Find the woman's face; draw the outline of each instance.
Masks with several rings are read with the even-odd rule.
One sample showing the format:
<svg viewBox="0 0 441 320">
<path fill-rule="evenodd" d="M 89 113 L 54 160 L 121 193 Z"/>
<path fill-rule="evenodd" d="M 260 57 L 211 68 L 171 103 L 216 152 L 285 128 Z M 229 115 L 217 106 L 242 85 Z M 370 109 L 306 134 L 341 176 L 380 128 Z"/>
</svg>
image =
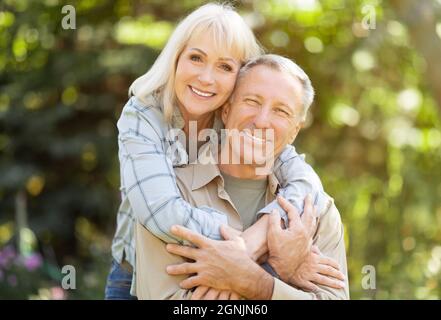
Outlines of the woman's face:
<svg viewBox="0 0 441 320">
<path fill-rule="evenodd" d="M 239 59 L 228 52 L 218 52 L 215 48 L 214 42 L 210 37 L 210 32 L 205 34 L 191 38 L 178 59 L 175 77 L 175 90 L 180 109 L 186 119 L 197 119 L 214 111 L 224 104 L 232 92 L 240 66 Z"/>
</svg>

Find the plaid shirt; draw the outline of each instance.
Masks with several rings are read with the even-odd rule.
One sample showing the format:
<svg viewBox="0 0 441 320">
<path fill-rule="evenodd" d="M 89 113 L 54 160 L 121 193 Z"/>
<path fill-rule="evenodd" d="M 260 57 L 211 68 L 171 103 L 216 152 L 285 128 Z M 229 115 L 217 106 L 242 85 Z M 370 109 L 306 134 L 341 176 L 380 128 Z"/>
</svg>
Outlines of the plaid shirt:
<svg viewBox="0 0 441 320">
<path fill-rule="evenodd" d="M 124 257 L 134 269 L 131 293 L 134 293 L 135 279 L 135 244 L 134 229 L 136 221 L 140 222 L 153 234 L 167 243 L 179 243 L 183 242 L 170 233 L 171 226 L 175 224 L 182 225 L 211 239 L 222 239 L 219 228 L 223 224 L 227 224 L 227 215 L 209 207 L 193 207 L 187 202 L 183 200 L 177 186 L 173 167 L 188 165 L 188 157 L 185 147 L 178 141 L 167 138 L 167 131 L 173 128 L 183 128 L 183 119 L 176 107 L 171 125 L 165 122 L 159 102 L 152 94 L 144 104 L 135 97 L 131 97 L 123 109 L 117 124 L 119 133 L 118 138 L 121 187 L 121 203 L 117 216 L 117 226 L 112 245 L 112 257 L 121 264 Z M 302 212 L 304 198 L 308 193 L 313 194 L 319 207 L 324 207 L 326 199 L 320 180 L 313 170 L 295 150 L 293 146 L 287 146 L 274 164 L 274 172 L 283 187 L 278 191 Z M 273 201 L 257 214 L 269 213 L 275 208 L 284 213 L 277 201 Z M 219 119 L 215 119 L 214 129 L 219 129 L 223 126 Z M 281 216 L 287 221 L 286 213 Z"/>
</svg>

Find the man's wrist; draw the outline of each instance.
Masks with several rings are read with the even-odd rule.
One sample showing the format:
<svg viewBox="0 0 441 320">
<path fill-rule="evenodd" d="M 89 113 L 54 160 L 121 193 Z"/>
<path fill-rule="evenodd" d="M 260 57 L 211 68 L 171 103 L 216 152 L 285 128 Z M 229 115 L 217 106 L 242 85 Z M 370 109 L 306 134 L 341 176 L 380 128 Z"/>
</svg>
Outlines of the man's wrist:
<svg viewBox="0 0 441 320">
<path fill-rule="evenodd" d="M 257 295 L 252 299 L 259 300 L 271 300 L 273 294 L 275 281 L 273 276 L 272 276 L 268 273 L 264 271 L 262 276 L 257 283 Z"/>
<path fill-rule="evenodd" d="M 240 289 L 240 294 L 248 299 L 253 300 L 270 300 L 272 296 L 274 288 L 274 278 L 268 273 L 258 265 L 253 262 L 253 267 L 249 268 L 246 277 L 242 283 L 244 285 Z"/>
</svg>

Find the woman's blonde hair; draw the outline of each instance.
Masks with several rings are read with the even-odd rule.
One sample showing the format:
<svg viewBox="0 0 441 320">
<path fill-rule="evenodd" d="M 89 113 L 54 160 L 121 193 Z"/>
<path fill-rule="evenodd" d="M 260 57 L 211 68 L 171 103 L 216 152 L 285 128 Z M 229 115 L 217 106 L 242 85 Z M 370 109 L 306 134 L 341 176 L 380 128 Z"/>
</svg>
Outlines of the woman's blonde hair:
<svg viewBox="0 0 441 320">
<path fill-rule="evenodd" d="M 174 107 L 176 103 L 176 97 L 174 88 L 175 74 L 178 59 L 183 50 L 190 39 L 203 33 L 211 33 L 217 49 L 224 48 L 236 54 L 240 58 L 243 65 L 246 61 L 263 53 L 262 49 L 251 30 L 246 24 L 242 17 L 235 11 L 233 7 L 227 4 L 221 4 L 209 3 L 198 8 L 181 21 L 172 34 L 164 48 L 152 66 L 146 73 L 135 80 L 129 88 L 129 96 L 134 96 L 144 102 L 149 95 L 156 94 L 162 106 L 165 119 L 170 123 L 173 113 Z"/>
</svg>

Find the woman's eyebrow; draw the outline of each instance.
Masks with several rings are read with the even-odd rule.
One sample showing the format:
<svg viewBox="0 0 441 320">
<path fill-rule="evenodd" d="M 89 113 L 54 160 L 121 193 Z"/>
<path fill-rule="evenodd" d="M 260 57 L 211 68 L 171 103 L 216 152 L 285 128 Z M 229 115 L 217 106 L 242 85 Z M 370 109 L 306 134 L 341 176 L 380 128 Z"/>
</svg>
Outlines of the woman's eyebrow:
<svg viewBox="0 0 441 320">
<path fill-rule="evenodd" d="M 237 65 L 237 63 L 234 59 L 227 57 L 220 57 L 219 60 L 225 61 L 229 61 Z M 197 51 L 206 57 L 207 55 L 207 53 L 206 53 L 202 50 L 198 48 L 190 48 L 190 50 L 194 50 Z"/>
<path fill-rule="evenodd" d="M 226 61 L 230 61 L 232 63 L 237 65 L 237 63 L 234 59 L 226 57 L 223 57 L 219 58 L 219 60 Z"/>
<path fill-rule="evenodd" d="M 199 52 L 200 53 L 205 56 L 207 56 L 207 54 L 202 50 L 198 48 L 190 48 L 190 50 L 194 50 Z"/>
</svg>

